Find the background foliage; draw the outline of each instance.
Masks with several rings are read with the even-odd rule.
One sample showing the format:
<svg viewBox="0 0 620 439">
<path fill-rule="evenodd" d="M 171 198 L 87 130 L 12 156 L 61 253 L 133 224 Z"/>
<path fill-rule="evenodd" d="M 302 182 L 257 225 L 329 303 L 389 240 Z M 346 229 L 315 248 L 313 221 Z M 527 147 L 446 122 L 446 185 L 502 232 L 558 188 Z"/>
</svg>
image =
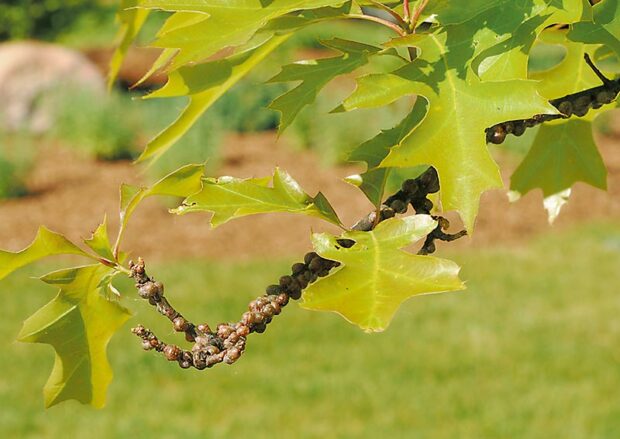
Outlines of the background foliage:
<svg viewBox="0 0 620 439">
<path fill-rule="evenodd" d="M 110 4 L 104 5 L 100 1 L 90 0 L 70 0 L 66 1 L 56 0 L 3 0 L 0 4 L 0 40 L 7 39 L 21 39 L 32 38 L 50 40 L 67 31 L 68 27 L 74 26 L 79 20 L 90 20 L 92 25 L 110 19 L 114 6 Z"/>
</svg>

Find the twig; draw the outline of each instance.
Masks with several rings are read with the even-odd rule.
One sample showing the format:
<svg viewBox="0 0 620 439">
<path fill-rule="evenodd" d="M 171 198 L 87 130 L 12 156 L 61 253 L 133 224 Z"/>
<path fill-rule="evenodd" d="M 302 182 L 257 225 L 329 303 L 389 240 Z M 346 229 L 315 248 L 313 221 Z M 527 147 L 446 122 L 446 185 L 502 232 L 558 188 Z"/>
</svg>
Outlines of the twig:
<svg viewBox="0 0 620 439">
<path fill-rule="evenodd" d="M 374 0 L 369 0 L 375 7 L 384 11 L 394 18 L 395 21 L 399 24 L 402 29 L 406 29 L 408 25 L 407 21 L 402 18 L 398 13 L 388 6 L 378 1 Z"/>
<path fill-rule="evenodd" d="M 586 62 L 593 70 L 602 81 L 603 85 L 595 87 L 548 101 L 559 111 L 559 114 L 539 114 L 527 119 L 513 120 L 500 123 L 486 129 L 486 143 L 499 144 L 503 143 L 507 135 L 510 134 L 517 136 L 521 136 L 527 129 L 551 120 L 563 119 L 567 119 L 573 116 L 582 117 L 586 115 L 590 109 L 597 109 L 607 104 L 614 102 L 620 92 L 620 79 L 612 80 L 606 78 L 592 62 L 589 56 L 585 53 L 584 57 Z"/>
<path fill-rule="evenodd" d="M 190 350 L 183 350 L 179 346 L 166 343 L 160 340 L 153 332 L 141 325 L 131 330 L 142 340 L 142 345 L 145 350 L 154 350 L 162 354 L 170 361 L 175 361 L 184 369 L 192 367 L 202 370 L 223 362 L 229 364 L 236 362 L 245 351 L 247 336 L 253 332 L 263 333 L 275 316 L 281 313 L 283 307 L 291 300 L 297 300 L 301 298 L 303 290 L 317 279 L 328 275 L 332 269 L 339 267 L 341 263 L 323 258 L 314 252 L 304 255 L 304 261 L 293 265 L 290 274 L 281 277 L 278 284 L 267 286 L 265 294 L 250 303 L 248 309 L 237 323 L 220 323 L 213 332 L 207 324 L 195 325 L 184 318 L 168 301 L 164 296 L 164 286 L 146 274 L 144 261 L 140 258 L 137 263 L 130 262 L 130 275 L 135 281 L 140 296 L 145 299 L 172 322 L 175 331 L 185 333 L 186 340 L 195 343 Z M 426 196 L 439 190 L 439 182 L 436 170 L 432 167 L 415 179 L 406 180 L 399 191 L 387 199 L 377 212 L 372 212 L 353 226 L 354 231 L 370 231 L 381 221 L 395 216 L 396 213 L 406 213 L 410 204 L 417 214 L 429 214 L 434 205 Z M 435 251 L 434 240 L 451 241 L 465 235 L 464 231 L 451 235 L 442 232 L 450 225 L 445 218 L 434 217 L 438 222 L 438 227 L 429 234 L 419 254 L 427 254 Z M 340 238 L 337 243 L 347 249 L 355 245 L 355 241 Z"/>
<path fill-rule="evenodd" d="M 382 18 L 369 15 L 355 14 L 349 14 L 344 17 L 348 18 L 364 20 L 373 22 L 378 23 L 391 29 L 401 36 L 405 36 L 406 32 L 400 27 L 394 23 L 383 19 Z"/>
<path fill-rule="evenodd" d="M 418 5 L 414 11 L 410 21 L 410 28 L 413 32 L 414 31 L 417 25 L 417 23 L 422 13 L 428 4 L 430 0 L 422 0 L 420 4 Z"/>
</svg>

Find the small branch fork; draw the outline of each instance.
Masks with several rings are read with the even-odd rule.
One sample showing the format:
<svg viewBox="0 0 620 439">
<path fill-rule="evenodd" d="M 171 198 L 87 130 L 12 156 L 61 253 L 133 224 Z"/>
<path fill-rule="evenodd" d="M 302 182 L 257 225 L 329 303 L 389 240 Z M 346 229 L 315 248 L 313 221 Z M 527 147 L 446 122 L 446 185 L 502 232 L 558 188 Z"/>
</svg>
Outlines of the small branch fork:
<svg viewBox="0 0 620 439">
<path fill-rule="evenodd" d="M 567 119 L 573 116 L 582 117 L 586 115 L 590 109 L 597 109 L 607 104 L 614 102 L 620 92 L 620 79 L 612 80 L 604 76 L 602 72 L 595 66 L 588 54 L 585 54 L 584 57 L 587 64 L 601 80 L 603 84 L 599 86 L 549 101 L 561 114 L 543 114 L 535 115 L 531 118 L 527 119 L 507 121 L 493 126 L 485 130 L 487 143 L 498 144 L 502 144 L 509 133 L 516 136 L 521 136 L 527 129 L 548 121 L 560 119 Z"/>
<path fill-rule="evenodd" d="M 129 264 L 130 277 L 134 279 L 139 296 L 147 300 L 161 314 L 170 320 L 176 332 L 184 333 L 186 341 L 194 343 L 190 350 L 184 350 L 179 346 L 161 341 L 153 332 L 141 325 L 131 331 L 142 340 L 142 345 L 145 350 L 154 350 L 164 355 L 167 360 L 177 362 L 180 367 L 186 369 L 191 367 L 201 370 L 221 363 L 232 364 L 238 360 L 245 350 L 248 335 L 254 332 L 262 333 L 275 316 L 279 315 L 284 307 L 292 300 L 300 299 L 305 288 L 321 277 L 327 276 L 331 270 L 340 266 L 339 262 L 323 258 L 313 251 L 304 256 L 303 262 L 295 263 L 291 268 L 291 274 L 282 276 L 277 284 L 268 286 L 264 295 L 250 302 L 248 309 L 238 322 L 218 324 L 214 331 L 206 324 L 195 324 L 189 321 L 173 307 L 164 295 L 164 285 L 148 276 L 145 269 L 145 262 L 140 258 L 135 264 L 132 260 Z M 353 226 L 354 231 L 370 231 L 380 222 L 396 215 L 406 213 L 410 205 L 417 214 L 430 214 L 433 204 L 428 195 L 439 191 L 439 180 L 436 170 L 431 167 L 416 179 L 406 180 L 399 191 L 388 198 L 378 211 L 370 213 Z M 438 221 L 438 225 L 427 237 L 418 254 L 426 255 L 435 252 L 435 240 L 450 242 L 466 235 L 465 230 L 451 235 L 445 232 L 450 225 L 447 219 L 439 216 L 432 216 Z M 349 248 L 355 245 L 355 241 L 343 239 L 338 242 L 344 247 Z"/>
</svg>

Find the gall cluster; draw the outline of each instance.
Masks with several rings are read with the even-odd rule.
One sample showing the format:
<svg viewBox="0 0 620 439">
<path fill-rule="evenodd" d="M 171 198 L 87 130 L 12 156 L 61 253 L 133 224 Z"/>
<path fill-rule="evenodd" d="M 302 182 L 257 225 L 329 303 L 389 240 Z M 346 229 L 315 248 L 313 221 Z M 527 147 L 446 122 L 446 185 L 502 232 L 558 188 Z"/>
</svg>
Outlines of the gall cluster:
<svg viewBox="0 0 620 439">
<path fill-rule="evenodd" d="M 587 64 L 599 78 L 602 81 L 603 85 L 549 101 L 560 113 L 556 115 L 540 114 L 528 119 L 508 121 L 493 126 L 485 130 L 487 143 L 500 144 L 504 142 L 507 135 L 511 134 L 516 136 L 520 136 L 524 133 L 526 129 L 537 125 L 547 121 L 558 119 L 566 119 L 572 116 L 581 117 L 585 116 L 591 109 L 597 109 L 602 107 L 615 101 L 620 91 L 620 79 L 615 80 L 611 80 L 603 75 L 601 71 L 594 65 L 590 57 L 586 53 L 584 57 Z"/>
<path fill-rule="evenodd" d="M 252 301 L 239 321 L 234 323 L 220 323 L 214 331 L 206 324 L 195 325 L 187 320 L 173 308 L 165 297 L 163 284 L 156 282 L 147 275 L 144 268 L 144 262 L 141 258 L 137 264 L 130 262 L 131 277 L 136 281 L 136 287 L 140 296 L 145 299 L 172 322 L 175 331 L 185 333 L 186 340 L 194 343 L 191 350 L 184 350 L 177 345 L 164 343 L 150 330 L 141 325 L 131 330 L 142 340 L 142 345 L 145 350 L 154 350 L 163 354 L 167 360 L 177 362 L 182 369 L 193 367 L 200 370 L 212 367 L 219 363 L 234 364 L 245 351 L 247 338 L 250 333 L 263 333 L 271 322 L 291 300 L 297 300 L 301 297 L 303 289 L 316 280 L 329 274 L 330 270 L 340 265 L 338 262 L 327 260 L 312 252 L 305 255 L 303 263 L 296 263 L 291 268 L 291 274 L 281 277 L 278 284 L 268 286 L 264 295 Z"/>
</svg>

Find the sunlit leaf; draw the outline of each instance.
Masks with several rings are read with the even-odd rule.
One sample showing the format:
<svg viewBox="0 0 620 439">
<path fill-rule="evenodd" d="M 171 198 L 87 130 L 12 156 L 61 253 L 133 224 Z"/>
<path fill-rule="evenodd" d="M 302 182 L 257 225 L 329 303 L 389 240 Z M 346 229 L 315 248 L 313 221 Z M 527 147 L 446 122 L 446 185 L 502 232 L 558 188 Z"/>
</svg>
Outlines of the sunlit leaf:
<svg viewBox="0 0 620 439">
<path fill-rule="evenodd" d="M 302 10 L 275 18 L 269 21 L 267 25 L 261 29 L 261 32 L 267 31 L 282 32 L 288 32 L 295 31 L 313 24 L 328 20 L 332 20 L 338 18 L 343 18 L 352 10 L 352 1 L 346 1 L 342 6 L 336 7 L 326 7 L 309 10 Z"/>
<path fill-rule="evenodd" d="M 217 74 L 218 81 L 214 81 L 211 77 L 200 76 L 205 71 L 216 71 L 211 63 L 185 67 L 171 73 L 169 83 L 159 91 L 153 94 L 152 97 L 162 97 L 190 95 L 190 102 L 177 119 L 163 131 L 150 141 L 138 160 L 157 159 L 191 128 L 198 118 L 228 90 L 241 79 L 277 47 L 288 39 L 290 35 L 274 36 L 267 42 L 254 50 L 234 56 L 222 61 L 213 61 L 220 70 Z M 194 78 L 202 78 L 203 82 L 193 82 Z"/>
<path fill-rule="evenodd" d="M 332 207 L 321 193 L 314 197 L 308 196 L 290 175 L 280 169 L 276 169 L 272 178 L 263 178 L 241 179 L 231 177 L 211 178 L 204 179 L 202 189 L 197 193 L 187 198 L 179 208 L 175 209 L 173 213 L 182 214 L 193 212 L 214 212 L 210 223 L 215 227 L 235 218 L 256 214 L 272 212 L 281 212 L 298 213 L 318 217 L 336 224 L 341 224 Z"/>
<path fill-rule="evenodd" d="M 586 21 L 575 24 L 569 34 L 569 38 L 575 41 L 596 44 L 604 44 L 614 51 L 620 57 L 620 0 L 604 0 L 593 7 L 593 21 Z"/>
<path fill-rule="evenodd" d="M 303 81 L 299 85 L 276 99 L 270 104 L 270 108 L 279 111 L 282 115 L 279 129 L 282 131 L 290 125 L 301 110 L 306 106 L 314 102 L 319 92 L 323 87 L 337 76 L 351 72 L 367 63 L 370 56 L 379 52 L 380 48 L 341 39 L 333 39 L 322 43 L 327 47 L 341 52 L 343 56 L 312 60 L 302 61 L 283 67 L 282 71 L 269 81 L 274 82 Z"/>
<path fill-rule="evenodd" d="M 383 131 L 373 138 L 354 149 L 349 157 L 349 161 L 365 162 L 367 166 L 367 171 L 359 175 L 347 177 L 346 181 L 359 187 L 371 202 L 377 207 L 381 204 L 390 176 L 395 170 L 391 168 L 376 168 L 386 158 L 391 148 L 397 145 L 419 124 L 426 114 L 428 105 L 427 101 L 423 99 L 417 99 L 411 111 L 398 125 L 391 129 Z M 408 171 L 408 178 L 416 177 L 427 168 L 424 164 Z"/>
<path fill-rule="evenodd" d="M 461 290 L 465 287 L 458 277 L 459 267 L 452 261 L 429 256 L 421 256 L 404 252 L 402 248 L 424 237 L 436 227 L 436 222 L 428 215 L 416 215 L 399 219 L 394 218 L 380 223 L 372 232 L 348 232 L 339 237 L 323 233 L 313 235 L 313 244 L 316 252 L 324 258 L 340 262 L 342 266 L 333 273 L 310 285 L 304 292 L 302 306 L 307 309 L 336 312 L 352 323 L 367 331 L 382 331 L 387 327 L 401 303 L 412 296 L 424 294 Z M 353 247 L 347 248 L 340 243 L 343 238 L 355 241 Z"/>
<path fill-rule="evenodd" d="M 390 74 L 377 74 L 360 77 L 356 91 L 342 103 L 346 110 L 385 105 L 405 95 L 419 94 L 429 101 L 429 109 L 423 121 L 397 146 L 391 149 L 386 159 L 381 163 L 380 167 L 410 167 L 420 165 L 432 165 L 438 170 L 441 186 L 441 201 L 445 210 L 458 210 L 468 231 L 472 231 L 481 194 L 488 189 L 503 186 L 498 167 L 490 155 L 486 144 L 485 129 L 499 122 L 530 117 L 535 114 L 554 114 L 558 111 L 537 93 L 535 82 L 524 80 L 498 81 L 481 81 L 465 67 L 469 55 L 446 46 L 448 35 L 444 32 L 425 35 L 415 35 L 394 41 L 393 45 L 414 45 L 422 49 L 419 57 L 412 63 Z"/>
<path fill-rule="evenodd" d="M 473 39 L 475 46 L 472 63 L 472 68 L 483 80 L 495 80 L 526 79 L 530 51 L 538 36 L 551 25 L 559 23 L 569 24 L 591 17 L 591 7 L 582 0 L 569 0 L 559 1 L 535 0 L 526 2 L 505 2 L 501 7 L 488 10 L 460 26 L 477 30 Z"/>
<path fill-rule="evenodd" d="M 108 81 L 108 88 L 111 89 L 117 77 L 128 50 L 140 31 L 149 14 L 148 10 L 134 8 L 138 5 L 138 0 L 121 0 L 117 17 L 120 24 L 117 38 L 118 45 L 113 54 L 109 64 Z"/>
<path fill-rule="evenodd" d="M 605 190 L 607 172 L 593 137 L 591 120 L 598 114 L 607 110 L 603 107 L 599 110 L 590 110 L 587 116 L 579 119 L 573 118 L 545 124 L 539 128 L 527 155 L 511 177 L 511 189 L 524 194 L 536 188 L 541 188 L 545 197 L 550 197 L 571 187 L 574 183 L 581 181 Z M 550 99 L 558 98 L 568 94 L 600 85 L 600 80 L 584 60 L 584 54 L 594 51 L 597 46 L 586 45 L 562 40 L 567 52 L 564 60 L 552 69 L 531 76 L 539 81 L 538 88 L 541 94 Z M 566 197 L 559 197 L 551 200 L 548 204 L 556 206 L 566 204 Z M 560 205 L 552 200 L 562 201 Z"/>
<path fill-rule="evenodd" d="M 548 220 L 549 224 L 553 224 L 559 215 L 563 206 L 567 203 L 569 198 L 571 194 L 571 189 L 569 188 L 558 193 L 545 197 L 543 201 L 543 205 L 548 215 Z"/>
<path fill-rule="evenodd" d="M 102 296 L 99 285 L 102 278 L 112 270 L 99 264 L 54 272 L 42 277 L 43 282 L 60 287 L 59 295 L 25 321 L 17 339 L 23 342 L 51 344 L 56 353 L 54 368 L 44 388 L 45 406 L 49 407 L 63 401 L 72 399 L 100 408 L 104 406 L 107 388 L 112 378 L 112 372 L 107 359 L 106 348 L 110 339 L 129 317 L 130 313 L 124 308 Z"/>
<path fill-rule="evenodd" d="M 90 238 L 84 240 L 85 244 L 99 255 L 111 261 L 115 260 L 114 259 L 113 252 L 108 235 L 107 228 L 107 218 L 104 218 L 103 223 L 99 225 Z"/>
<path fill-rule="evenodd" d="M 204 165 L 186 165 L 171 173 L 160 180 L 150 187 L 139 187 L 123 184 L 120 189 L 120 229 L 115 247 L 117 249 L 121 240 L 130 218 L 136 208 L 142 200 L 150 196 L 162 195 L 166 196 L 186 197 L 199 191 L 201 187 L 201 180 L 204 174 Z"/>
<path fill-rule="evenodd" d="M 78 255 L 96 259 L 93 256 L 86 253 L 62 235 L 49 230 L 43 226 L 39 228 L 37 235 L 34 240 L 28 247 L 21 251 L 17 252 L 11 252 L 0 250 L 0 280 L 14 271 L 31 263 L 49 256 L 67 254 Z"/>
<path fill-rule="evenodd" d="M 231 0 L 224 1 L 212 0 L 139 0 L 139 6 L 146 8 L 162 9 L 182 14 L 180 19 L 174 16 L 168 20 L 175 24 L 165 26 L 154 43 L 155 47 L 180 49 L 172 64 L 172 68 L 177 68 L 188 63 L 204 60 L 224 48 L 238 46 L 247 42 L 259 30 L 267 25 L 269 21 L 291 12 L 299 10 L 341 6 L 346 0 Z"/>
</svg>

